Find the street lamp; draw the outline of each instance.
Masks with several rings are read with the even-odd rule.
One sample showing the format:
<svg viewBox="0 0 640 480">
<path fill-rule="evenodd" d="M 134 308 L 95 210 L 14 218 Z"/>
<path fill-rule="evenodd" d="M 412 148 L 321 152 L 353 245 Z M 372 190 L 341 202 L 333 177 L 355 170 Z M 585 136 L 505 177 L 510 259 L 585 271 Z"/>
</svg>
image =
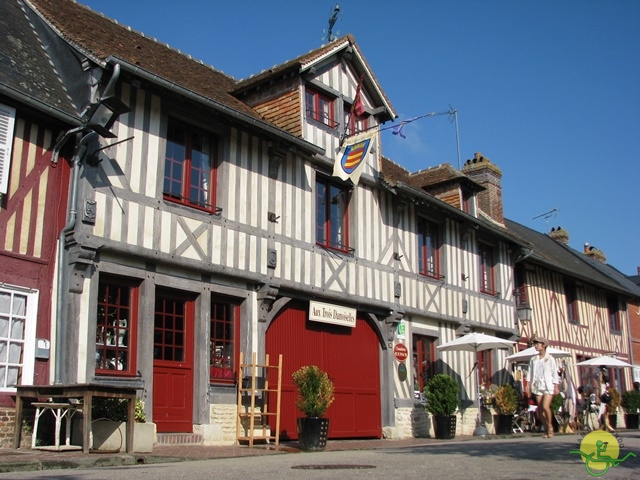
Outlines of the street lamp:
<svg viewBox="0 0 640 480">
<path fill-rule="evenodd" d="M 91 105 L 84 116 L 86 126 L 90 129 L 96 132 L 103 137 L 108 138 L 114 138 L 117 136 L 110 131 L 113 125 L 119 116 L 130 111 L 129 107 L 118 98 L 114 96 L 108 96 L 103 98 L 97 103 Z"/>
<path fill-rule="evenodd" d="M 519 305 L 516 309 L 517 316 L 519 321 L 522 322 L 528 322 L 532 320 L 532 308 L 527 304 L 521 304 L 523 305 Z"/>
<path fill-rule="evenodd" d="M 530 322 L 532 319 L 532 309 L 529 303 L 525 285 L 523 285 L 516 289 L 515 289 L 513 293 L 516 298 L 516 311 L 517 317 L 520 322 Z"/>
</svg>

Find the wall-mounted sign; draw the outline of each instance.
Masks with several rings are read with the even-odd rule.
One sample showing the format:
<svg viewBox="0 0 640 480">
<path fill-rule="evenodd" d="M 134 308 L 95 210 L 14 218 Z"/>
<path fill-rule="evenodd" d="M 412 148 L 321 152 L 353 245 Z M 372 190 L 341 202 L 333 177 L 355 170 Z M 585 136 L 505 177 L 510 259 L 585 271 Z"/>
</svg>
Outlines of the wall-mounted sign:
<svg viewBox="0 0 640 480">
<path fill-rule="evenodd" d="M 394 350 L 394 355 L 396 359 L 400 362 L 404 362 L 407 359 L 408 355 L 408 351 L 407 347 L 403 344 L 400 343 L 395 345 Z"/>
<path fill-rule="evenodd" d="M 397 369 L 399 381 L 403 382 L 406 381 L 407 377 L 407 369 L 406 364 L 403 362 L 399 364 Z"/>
<path fill-rule="evenodd" d="M 353 328 L 356 326 L 356 320 L 357 310 L 355 309 L 329 304 L 319 302 L 311 301 L 309 307 L 309 320 L 320 322 L 346 326 Z"/>
<path fill-rule="evenodd" d="M 406 327 L 406 325 L 404 319 L 403 319 L 398 322 L 397 329 L 397 338 L 400 339 L 405 339 Z"/>
</svg>

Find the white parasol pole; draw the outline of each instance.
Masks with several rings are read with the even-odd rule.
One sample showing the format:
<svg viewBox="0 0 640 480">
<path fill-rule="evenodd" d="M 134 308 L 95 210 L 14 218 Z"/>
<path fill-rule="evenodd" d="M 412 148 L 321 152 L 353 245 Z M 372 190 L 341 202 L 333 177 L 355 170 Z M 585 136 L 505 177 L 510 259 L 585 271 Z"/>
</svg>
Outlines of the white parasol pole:
<svg viewBox="0 0 640 480">
<path fill-rule="evenodd" d="M 473 436 L 488 436 L 489 434 L 487 429 L 482 422 L 481 409 L 480 381 L 479 370 L 479 366 L 477 362 L 478 351 L 476 346 L 475 353 L 476 367 L 477 389 L 477 400 L 478 404 L 477 423 L 475 430 L 474 428 Z"/>
</svg>

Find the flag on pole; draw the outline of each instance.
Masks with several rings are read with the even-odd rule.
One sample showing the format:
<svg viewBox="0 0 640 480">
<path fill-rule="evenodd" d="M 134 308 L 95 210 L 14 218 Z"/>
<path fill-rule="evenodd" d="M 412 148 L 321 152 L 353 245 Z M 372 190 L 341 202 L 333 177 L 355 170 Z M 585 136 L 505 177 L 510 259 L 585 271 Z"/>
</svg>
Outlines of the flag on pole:
<svg viewBox="0 0 640 480">
<path fill-rule="evenodd" d="M 396 126 L 392 127 L 392 134 L 394 135 L 398 135 L 402 138 L 406 138 L 406 136 L 403 131 L 404 127 L 406 122 L 402 122 L 402 123 Z"/>
<path fill-rule="evenodd" d="M 351 113 L 355 112 L 357 116 L 362 116 L 365 112 L 365 107 L 362 101 L 361 94 L 361 89 L 363 81 L 363 75 L 361 75 L 357 87 L 354 102 L 352 106 L 352 110 Z"/>
<path fill-rule="evenodd" d="M 357 186 L 364 165 L 374 137 L 378 131 L 374 129 L 359 133 L 347 138 L 339 150 L 335 161 L 333 175 L 345 180 L 350 179 Z"/>
</svg>

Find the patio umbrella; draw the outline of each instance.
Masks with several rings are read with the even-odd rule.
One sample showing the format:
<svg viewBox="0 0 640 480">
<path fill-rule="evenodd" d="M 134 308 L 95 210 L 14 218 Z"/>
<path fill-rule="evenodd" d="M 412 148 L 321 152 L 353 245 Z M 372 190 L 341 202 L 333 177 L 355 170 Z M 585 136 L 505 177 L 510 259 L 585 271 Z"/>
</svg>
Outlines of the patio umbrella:
<svg viewBox="0 0 640 480">
<path fill-rule="evenodd" d="M 508 348 L 516 342 L 477 332 L 473 332 L 436 347 L 437 350 L 446 351 L 467 351 L 476 352 L 487 350 L 501 348 Z M 478 369 L 476 367 L 476 377 L 478 389 L 477 395 L 478 405 L 478 417 L 477 426 L 474 432 L 474 436 L 481 436 L 489 434 L 486 429 L 482 424 L 481 417 L 480 381 Z"/>
<path fill-rule="evenodd" d="M 576 365 L 581 366 L 586 366 L 609 367 L 613 368 L 620 367 L 632 367 L 634 366 L 615 357 L 606 355 L 604 356 L 596 357 L 580 362 L 576 363 Z"/>
<path fill-rule="evenodd" d="M 535 347 L 531 347 L 506 357 L 506 360 L 514 362 L 529 362 L 532 357 L 538 356 L 538 352 L 535 349 Z M 568 352 L 552 347 L 547 347 L 547 353 L 557 358 L 562 357 L 567 357 L 572 355 Z"/>
</svg>

